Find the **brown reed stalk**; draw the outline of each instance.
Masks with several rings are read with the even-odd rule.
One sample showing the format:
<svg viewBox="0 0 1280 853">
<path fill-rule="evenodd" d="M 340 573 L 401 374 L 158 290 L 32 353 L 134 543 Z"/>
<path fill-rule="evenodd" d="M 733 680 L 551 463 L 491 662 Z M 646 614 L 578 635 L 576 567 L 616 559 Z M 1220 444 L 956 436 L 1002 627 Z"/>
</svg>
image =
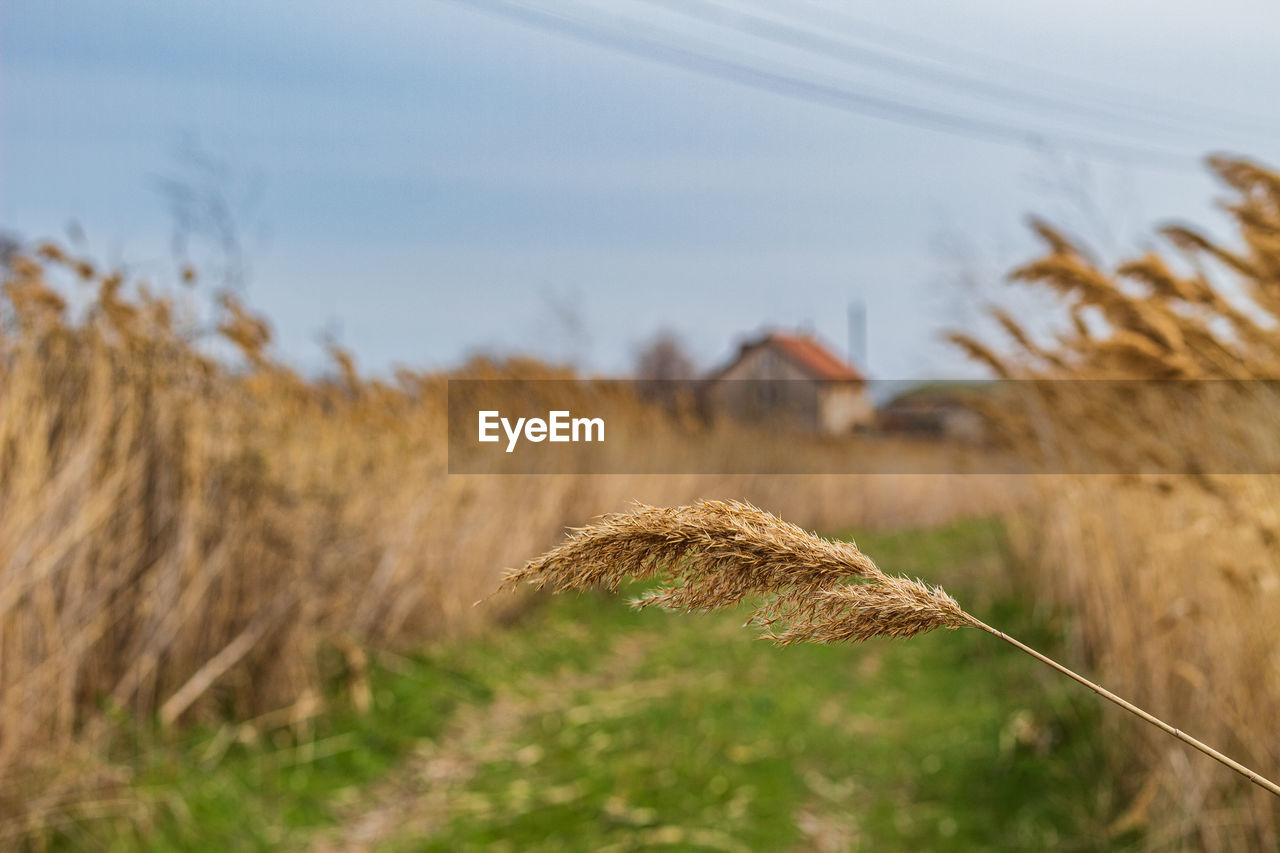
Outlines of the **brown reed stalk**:
<svg viewBox="0 0 1280 853">
<path fill-rule="evenodd" d="M 654 605 L 681 611 L 704 611 L 736 606 L 751 596 L 759 597 L 749 621 L 767 625 L 769 638 L 780 644 L 856 642 L 879 636 L 907 638 L 939 628 L 973 627 L 986 631 L 1228 767 L 1279 797 L 1279 785 L 964 611 L 944 590 L 917 581 L 885 574 L 851 542 L 828 542 L 747 503 L 703 500 L 688 506 L 663 508 L 640 505 L 630 512 L 606 515 L 572 533 L 564 543 L 505 576 L 504 588 L 524 583 L 557 590 L 602 588 L 614 592 L 628 579 L 661 578 L 662 584 L 632 603 L 639 607 Z"/>
</svg>

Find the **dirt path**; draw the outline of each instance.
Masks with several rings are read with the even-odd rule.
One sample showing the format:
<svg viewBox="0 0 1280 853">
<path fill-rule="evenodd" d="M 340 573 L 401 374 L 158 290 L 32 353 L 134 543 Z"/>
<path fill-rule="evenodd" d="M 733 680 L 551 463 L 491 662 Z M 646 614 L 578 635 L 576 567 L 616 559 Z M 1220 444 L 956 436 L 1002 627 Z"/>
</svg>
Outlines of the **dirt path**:
<svg viewBox="0 0 1280 853">
<path fill-rule="evenodd" d="M 420 660 L 388 660 L 373 683 L 374 716 L 352 720 L 351 749 L 369 749 L 371 758 L 345 777 L 332 766 L 285 779 L 266 795 L 259 823 L 279 828 L 292 808 L 293 829 L 270 846 L 322 851 L 617 850 L 651 849 L 852 851 L 877 850 L 1059 849 L 1066 838 L 1084 838 L 1078 849 L 1109 849 L 1094 827 L 1100 765 L 1089 723 L 1050 691 L 1058 687 L 977 632 L 934 634 L 901 643 L 779 649 L 753 639 L 736 614 L 688 615 L 631 611 L 611 597 L 558 598 L 509 632 L 438 649 Z M 981 526 L 883 536 L 876 544 L 891 564 L 962 588 L 998 589 L 986 565 L 997 557 Z M 1031 616 L 1001 604 L 1003 624 L 1022 634 L 1034 628 Z M 1046 736 L 1027 743 L 1018 734 L 1029 726 Z"/>
<path fill-rule="evenodd" d="M 523 737 L 531 722 L 546 713 L 564 713 L 568 719 L 582 723 L 631 712 L 637 706 L 695 681 L 693 675 L 634 681 L 630 676 L 659 637 L 648 632 L 621 636 L 603 661 L 589 673 L 562 672 L 552 676 L 533 677 L 500 690 L 488 705 L 462 715 L 435 741 L 423 741 L 401 766 L 370 789 L 366 789 L 357 801 L 335 808 L 343 823 L 339 828 L 304 839 L 299 848 L 326 852 L 371 850 L 388 841 L 429 837 L 458 815 L 480 817 L 500 805 L 468 790 L 467 783 L 488 763 L 514 760 L 521 764 L 535 765 L 541 758 L 540 747 Z M 570 784 L 525 798 L 529 806 L 570 802 L 582 794 Z"/>
</svg>

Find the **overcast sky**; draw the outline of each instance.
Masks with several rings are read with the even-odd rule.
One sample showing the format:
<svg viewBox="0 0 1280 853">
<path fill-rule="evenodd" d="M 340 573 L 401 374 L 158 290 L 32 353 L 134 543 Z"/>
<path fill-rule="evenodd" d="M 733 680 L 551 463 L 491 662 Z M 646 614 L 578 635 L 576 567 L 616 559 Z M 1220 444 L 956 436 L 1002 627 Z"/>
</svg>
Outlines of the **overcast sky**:
<svg viewBox="0 0 1280 853">
<path fill-rule="evenodd" d="M 1236 150 L 1280 164 L 1280 7 L 1268 2 L 1040 2 L 728 3 L 677 3 L 317 2 L 298 4 L 7 0 L 0 9 L 0 227 L 28 238 L 62 236 L 78 222 L 95 257 L 147 266 L 168 256 L 172 223 L 154 179 L 192 174 L 174 154 L 184 139 L 228 162 L 231 194 L 261 191 L 236 214 L 252 265 L 245 298 L 272 320 L 284 358 L 307 369 L 321 364 L 317 335 L 327 328 L 373 372 L 394 364 L 447 367 L 474 350 L 529 351 L 607 371 L 624 369 L 638 344 L 662 326 L 680 332 L 707 365 L 727 356 L 740 336 L 765 325 L 810 328 L 843 350 L 849 301 L 864 300 L 870 321 L 868 369 L 882 379 L 954 375 L 960 368 L 936 336 L 947 325 L 971 325 L 979 296 L 959 283 L 967 276 L 988 283 L 1034 249 L 1021 224 L 1026 212 L 1040 212 L 1086 234 L 1106 253 L 1138 245 L 1153 224 L 1176 217 L 1214 226 L 1216 187 L 1195 159 L 1211 150 Z"/>
</svg>

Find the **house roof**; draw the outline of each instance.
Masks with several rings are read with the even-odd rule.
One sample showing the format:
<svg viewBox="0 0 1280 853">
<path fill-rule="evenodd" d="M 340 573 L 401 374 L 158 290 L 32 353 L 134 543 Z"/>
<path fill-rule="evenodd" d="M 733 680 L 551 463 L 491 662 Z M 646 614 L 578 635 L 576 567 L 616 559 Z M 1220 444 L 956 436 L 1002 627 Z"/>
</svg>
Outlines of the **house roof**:
<svg viewBox="0 0 1280 853">
<path fill-rule="evenodd" d="M 751 351 L 764 346 L 772 346 L 802 370 L 816 379 L 827 380 L 862 381 L 866 378 L 856 369 L 814 338 L 804 335 L 773 332 L 761 338 L 743 344 L 737 358 L 729 365 L 717 373 L 722 373 Z"/>
<path fill-rule="evenodd" d="M 817 378 L 831 380 L 863 380 L 862 374 L 815 339 L 806 336 L 775 333 L 768 336 L 765 342 L 773 344 L 809 372 Z"/>
</svg>

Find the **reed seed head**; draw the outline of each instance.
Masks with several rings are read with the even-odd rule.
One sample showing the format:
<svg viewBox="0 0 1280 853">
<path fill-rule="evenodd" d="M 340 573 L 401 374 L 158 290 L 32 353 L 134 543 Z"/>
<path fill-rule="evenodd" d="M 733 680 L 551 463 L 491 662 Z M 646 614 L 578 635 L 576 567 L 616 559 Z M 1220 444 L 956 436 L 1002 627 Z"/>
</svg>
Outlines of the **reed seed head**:
<svg viewBox="0 0 1280 853">
<path fill-rule="evenodd" d="M 564 543 L 505 576 L 504 586 L 526 583 L 558 590 L 600 588 L 615 592 L 626 579 L 661 579 L 661 584 L 633 603 L 640 607 L 657 605 L 670 610 L 703 611 L 733 607 L 750 598 L 756 603 L 749 621 L 770 627 L 769 637 L 780 643 L 858 641 L 875 636 L 908 637 L 940 627 L 952 628 L 976 623 L 949 596 L 920 582 L 886 575 L 852 543 L 826 541 L 745 502 L 703 500 L 688 506 L 661 508 L 639 505 L 633 511 L 603 516 L 585 527 L 575 529 Z M 776 632 L 771 627 L 780 623 L 787 626 Z"/>
</svg>

